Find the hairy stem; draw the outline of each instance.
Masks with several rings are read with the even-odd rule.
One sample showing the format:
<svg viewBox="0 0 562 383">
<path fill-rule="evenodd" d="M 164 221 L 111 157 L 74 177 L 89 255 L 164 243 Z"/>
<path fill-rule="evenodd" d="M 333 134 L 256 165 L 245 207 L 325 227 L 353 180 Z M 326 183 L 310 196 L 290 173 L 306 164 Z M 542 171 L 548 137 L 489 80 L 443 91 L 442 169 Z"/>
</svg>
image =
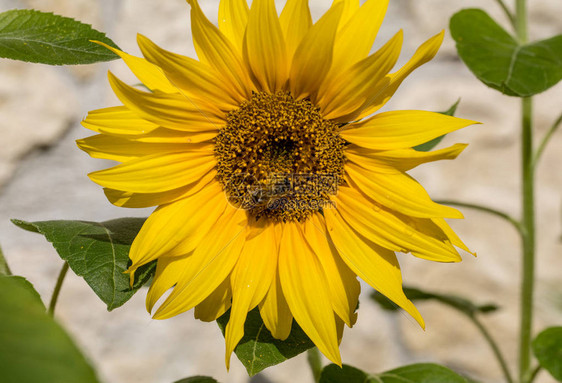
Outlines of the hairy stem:
<svg viewBox="0 0 562 383">
<path fill-rule="evenodd" d="M 69 267 L 67 262 L 65 262 L 59 274 L 49 305 L 48 312 L 51 316 L 53 316 L 62 285 L 66 275 Z"/>
<path fill-rule="evenodd" d="M 506 361 L 498 345 L 484 325 L 481 323 L 475 315 L 470 316 L 472 321 L 476 326 L 484 337 L 491 348 L 503 372 L 505 378 L 508 383 L 514 383 L 513 377 L 510 372 Z"/>
</svg>

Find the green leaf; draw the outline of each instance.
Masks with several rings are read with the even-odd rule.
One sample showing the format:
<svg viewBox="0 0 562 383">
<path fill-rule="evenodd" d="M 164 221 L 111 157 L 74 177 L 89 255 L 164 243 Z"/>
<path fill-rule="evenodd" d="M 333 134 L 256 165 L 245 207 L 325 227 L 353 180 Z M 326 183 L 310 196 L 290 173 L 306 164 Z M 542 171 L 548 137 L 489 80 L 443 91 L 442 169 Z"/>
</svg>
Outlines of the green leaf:
<svg viewBox="0 0 562 383">
<path fill-rule="evenodd" d="M 114 60 L 120 57 L 109 50 L 91 41 L 95 40 L 103 42 L 113 47 L 118 48 L 104 33 L 94 30 L 91 26 L 69 18 L 34 10 L 20 9 L 16 9 L 0 13 L 0 57 L 29 62 L 60 65 L 88 64 L 97 62 Z"/>
<path fill-rule="evenodd" d="M 129 285 L 129 275 L 123 272 L 128 268 L 129 260 L 128 255 L 130 246 L 145 220 L 144 218 L 123 218 L 100 223 L 81 221 L 57 221 L 27 222 L 19 220 L 11 220 L 14 224 L 26 230 L 42 234 L 47 240 L 51 242 L 61 258 L 67 262 L 74 273 L 83 278 L 105 304 L 110 311 L 122 305 L 132 297 L 136 291 L 152 277 L 155 267 L 155 263 L 150 263 L 140 268 L 135 274 L 135 283 L 131 289 Z"/>
<path fill-rule="evenodd" d="M 283 341 L 274 338 L 266 327 L 262 320 L 258 309 L 257 308 L 249 312 L 244 327 L 244 335 L 235 349 L 235 354 L 245 367 L 249 375 L 253 376 L 266 368 L 284 362 L 315 346 L 313 343 L 295 321 L 293 321 L 292 331 L 287 339 Z M 230 310 L 216 320 L 224 335 L 226 326 L 230 317 Z"/>
<path fill-rule="evenodd" d="M 422 291 L 416 288 L 408 287 L 404 287 L 404 293 L 410 300 L 415 301 L 435 300 L 458 310 L 470 316 L 471 316 L 477 313 L 490 313 L 498 310 L 498 306 L 494 304 L 477 305 L 465 298 L 452 295 L 448 295 Z M 376 291 L 371 294 L 371 298 L 381 306 L 384 310 L 395 311 L 399 309 L 396 305 L 383 295 Z"/>
<path fill-rule="evenodd" d="M 335 364 L 331 364 L 324 368 L 320 379 L 320 383 L 467 383 L 466 379 L 452 371 L 442 366 L 434 364 L 416 364 L 402 367 L 379 374 L 368 374 L 356 368 L 346 365 L 341 368 Z"/>
<path fill-rule="evenodd" d="M 435 147 L 443 140 L 446 135 L 442 135 L 442 136 L 436 138 L 423 144 L 417 146 L 412 149 L 414 149 L 418 151 L 426 152 L 431 150 Z M 460 102 L 459 98 L 447 111 L 441 112 L 437 112 L 439 113 L 450 116 L 454 116 L 455 113 L 458 106 Z"/>
<path fill-rule="evenodd" d="M 543 92 L 562 80 L 562 35 L 529 44 L 522 45 L 498 24 L 483 10 L 475 9 L 466 9 L 457 13 L 451 18 L 450 25 L 452 37 L 456 42 L 459 55 L 475 76 L 488 86 L 510 96 L 527 97 Z"/>
<path fill-rule="evenodd" d="M 59 383 L 63 382 L 82 383 L 97 383 L 98 381 L 93 370 L 71 339 L 59 325 L 47 314 L 44 306 L 39 296 L 31 284 L 22 277 L 14 276 L 0 276 L 0 355 L 0 372 L 2 382 L 11 383 Z"/>
<path fill-rule="evenodd" d="M 210 377 L 202 376 L 196 376 L 188 378 L 187 378 L 174 382 L 175 383 L 218 383 L 216 380 Z"/>
<path fill-rule="evenodd" d="M 541 332 L 535 339 L 532 344 L 533 351 L 541 366 L 545 369 L 558 381 L 562 382 L 562 327 L 551 327 Z"/>
</svg>

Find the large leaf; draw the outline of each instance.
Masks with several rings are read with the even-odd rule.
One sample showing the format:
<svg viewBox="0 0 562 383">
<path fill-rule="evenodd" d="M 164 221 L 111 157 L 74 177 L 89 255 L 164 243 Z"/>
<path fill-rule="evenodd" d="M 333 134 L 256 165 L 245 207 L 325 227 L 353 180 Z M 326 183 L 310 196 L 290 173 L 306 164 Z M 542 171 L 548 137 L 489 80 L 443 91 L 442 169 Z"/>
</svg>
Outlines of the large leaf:
<svg viewBox="0 0 562 383">
<path fill-rule="evenodd" d="M 104 33 L 94 30 L 91 26 L 69 18 L 34 10 L 16 9 L 0 13 L 0 57 L 30 62 L 59 65 L 86 64 L 117 59 L 117 55 L 102 46 L 91 42 L 91 40 L 101 41 L 113 47 L 117 47 Z"/>
<path fill-rule="evenodd" d="M 452 371 L 442 366 L 434 364 L 416 364 L 402 367 L 379 374 L 368 374 L 356 368 L 346 365 L 341 368 L 335 364 L 331 364 L 324 368 L 321 375 L 320 383 L 467 383 L 466 379 Z"/>
<path fill-rule="evenodd" d="M 216 380 L 210 377 L 202 376 L 196 376 L 188 378 L 187 378 L 174 382 L 175 383 L 218 383 Z"/>
<path fill-rule="evenodd" d="M 497 310 L 498 306 L 491 304 L 478 305 L 465 298 L 452 295 L 429 292 L 423 291 L 419 289 L 410 287 L 404 287 L 404 293 L 410 300 L 415 301 L 435 300 L 458 310 L 470 316 L 471 316 L 477 313 L 489 313 Z M 371 298 L 383 308 L 387 310 L 394 311 L 399 309 L 396 305 L 383 295 L 376 291 L 371 294 Z"/>
<path fill-rule="evenodd" d="M 552 376 L 559 381 L 562 382 L 562 327 L 551 327 L 541 332 L 534 340 L 532 346 L 534 354 L 542 367 L 548 371 L 549 371 Z"/>
<path fill-rule="evenodd" d="M 412 149 L 414 149 L 418 151 L 426 152 L 431 150 L 435 147 L 444 139 L 445 135 L 443 135 L 438 137 L 423 144 L 417 146 Z M 450 116 L 454 116 L 455 113 L 460 102 L 459 98 L 447 111 L 441 112 L 439 112 L 439 113 Z"/>
<path fill-rule="evenodd" d="M 235 354 L 245 367 L 249 375 L 253 376 L 266 368 L 283 362 L 288 359 L 292 358 L 313 347 L 313 343 L 295 321 L 293 321 L 292 331 L 287 339 L 283 341 L 274 338 L 266 327 L 262 320 L 258 309 L 257 308 L 249 312 L 244 327 L 244 335 L 235 349 Z M 229 311 L 216 320 L 223 333 L 230 317 L 230 311 Z"/>
<path fill-rule="evenodd" d="M 47 314 L 44 306 L 39 296 L 31 284 L 22 277 L 12 276 L 0 276 L 0 371 L 1 381 L 7 383 L 60 383 L 64 382 L 81 383 L 97 383 L 98 381 L 93 370 L 70 338 L 60 326 Z"/>
<path fill-rule="evenodd" d="M 154 272 L 155 264 L 151 263 L 140 268 L 135 274 L 136 279 L 132 289 L 129 285 L 129 275 L 124 273 L 128 266 L 129 260 L 128 255 L 130 246 L 145 220 L 141 218 L 123 218 L 100 223 L 81 221 L 69 221 L 61 220 L 57 221 L 27 222 L 19 220 L 11 220 L 15 224 L 24 229 L 44 235 L 47 240 L 52 243 L 61 258 L 67 262 L 74 273 L 83 277 L 93 290 L 107 306 L 108 310 L 112 310 L 122 305 L 133 296 L 136 291 L 150 279 Z"/>
<path fill-rule="evenodd" d="M 522 45 L 499 25 L 485 12 L 479 9 L 467 9 L 459 12 L 452 17 L 450 23 L 451 34 L 456 42 L 459 55 L 471 71 L 485 84 L 507 95 L 522 97 L 527 97 L 543 92 L 562 80 L 562 35 L 529 44 Z"/>
</svg>

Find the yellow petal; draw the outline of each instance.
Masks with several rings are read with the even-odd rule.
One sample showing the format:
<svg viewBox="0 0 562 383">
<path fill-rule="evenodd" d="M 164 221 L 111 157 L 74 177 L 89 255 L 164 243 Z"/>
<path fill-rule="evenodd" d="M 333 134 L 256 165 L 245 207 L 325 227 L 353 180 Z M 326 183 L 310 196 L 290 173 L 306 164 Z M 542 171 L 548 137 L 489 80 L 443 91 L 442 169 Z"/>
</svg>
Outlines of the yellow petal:
<svg viewBox="0 0 562 383">
<path fill-rule="evenodd" d="M 131 273 L 138 267 L 162 256 L 169 256 L 173 255 L 180 256 L 190 253 L 199 243 L 223 213 L 227 204 L 220 186 L 213 183 L 198 193 L 178 201 L 158 207 L 148 218 L 139 232 L 132 245 L 129 256 L 133 263 L 129 269 Z M 192 242 L 192 248 L 182 252 L 171 253 L 175 248 L 186 241 Z"/>
<path fill-rule="evenodd" d="M 312 19 L 309 7 L 308 0 L 287 0 L 285 7 L 283 9 L 279 18 L 282 31 L 285 38 L 288 59 L 291 60 L 294 54 L 294 53 L 304 37 L 312 26 Z"/>
<path fill-rule="evenodd" d="M 265 298 L 260 304 L 260 313 L 266 327 L 271 333 L 274 338 L 284 340 L 290 335 L 293 320 L 293 316 L 290 310 L 282 290 L 278 273 L 276 273 L 275 278 L 270 287 Z"/>
<path fill-rule="evenodd" d="M 360 192 L 348 187 L 341 187 L 338 194 L 334 199 L 338 211 L 348 224 L 362 235 L 379 245 L 393 251 L 397 251 L 405 253 L 410 252 L 414 255 L 435 261 L 444 262 L 458 262 L 462 259 L 452 245 L 441 238 L 436 238 L 415 227 L 411 217 L 406 221 L 398 213 L 386 210 L 368 200 Z"/>
<path fill-rule="evenodd" d="M 338 7 L 341 3 L 343 6 L 343 12 L 342 17 L 339 23 L 340 24 L 339 29 L 343 28 L 349 21 L 355 13 L 359 10 L 360 6 L 360 0 L 334 0 L 332 3 L 331 8 Z"/>
<path fill-rule="evenodd" d="M 224 123 L 224 115 L 217 109 L 212 108 L 207 105 L 196 104 L 194 100 L 179 94 L 171 94 L 159 92 L 149 93 L 141 91 L 129 86 L 122 82 L 109 71 L 109 81 L 112 88 L 116 95 L 127 107 L 133 111 L 140 117 L 160 126 L 178 130 L 195 132 L 208 131 L 217 131 Z"/>
<path fill-rule="evenodd" d="M 150 193 L 167 191 L 188 185 L 200 179 L 215 166 L 216 161 L 212 151 L 192 151 L 188 152 L 155 154 L 137 158 L 108 169 L 94 172 L 88 175 L 92 181 L 107 188 L 139 193 Z"/>
<path fill-rule="evenodd" d="M 407 174 L 397 171 L 393 174 L 372 172 L 365 169 L 353 163 L 348 162 L 345 166 L 345 170 L 353 185 L 374 201 L 388 208 L 409 216 L 428 218 L 463 218 L 463 216 L 458 210 L 448 206 L 438 204 L 432 201 L 423 187 L 415 180 Z"/>
<path fill-rule="evenodd" d="M 402 288 L 402 279 L 399 264 L 394 253 L 377 245 L 363 237 L 349 226 L 334 209 L 326 209 L 325 214 L 327 228 L 334 245 L 342 258 L 355 273 L 372 287 L 387 297 L 411 315 L 423 328 L 425 323 L 419 312 L 409 299 L 404 294 Z"/>
<path fill-rule="evenodd" d="M 250 68 L 260 88 L 265 91 L 271 93 L 275 93 L 283 88 L 288 76 L 288 63 L 286 49 L 283 35 L 273 0 L 254 0 L 251 6 L 244 44 L 244 58 L 248 68 Z"/>
<path fill-rule="evenodd" d="M 147 38 L 139 34 L 137 37 L 138 44 L 144 56 L 150 61 L 158 65 L 173 84 L 190 98 L 203 99 L 213 103 L 222 110 L 228 110 L 235 109 L 244 99 L 233 93 L 231 93 L 229 88 L 224 85 L 211 67 L 189 57 L 170 52 L 159 47 Z"/>
<path fill-rule="evenodd" d="M 277 270 L 278 253 L 273 225 L 266 225 L 262 220 L 261 229 L 257 235 L 248 235 L 244 247 L 231 276 L 231 283 L 233 294 L 230 318 L 225 330 L 226 353 L 225 358 L 228 369 L 231 355 L 244 333 L 244 325 L 248 311 L 250 311 L 262 301 L 275 277 Z"/>
<path fill-rule="evenodd" d="M 248 19 L 249 8 L 246 0 L 221 0 L 219 6 L 218 21 L 219 29 L 232 43 L 239 51 L 241 55 L 244 35 Z"/>
<path fill-rule="evenodd" d="M 225 82 L 225 87 L 229 89 L 240 97 L 246 99 L 250 99 L 252 85 L 247 71 L 243 63 L 241 56 L 235 47 L 226 36 L 205 17 L 199 5 L 197 0 L 187 0 L 191 6 L 191 20 L 193 40 L 196 51 L 200 61 L 214 68 Z"/>
<path fill-rule="evenodd" d="M 360 8 L 354 12 L 342 27 L 335 42 L 332 69 L 334 73 L 340 73 L 354 64 L 364 59 L 369 53 L 374 42 L 379 29 L 382 23 L 388 6 L 389 0 L 367 0 Z"/>
<path fill-rule="evenodd" d="M 174 130 L 163 128 L 158 128 L 146 134 L 131 136 L 121 136 L 135 142 L 152 143 L 186 143 L 193 144 L 197 143 L 212 142 L 211 140 L 217 136 L 217 132 L 213 131 L 205 132 L 189 132 Z"/>
<path fill-rule="evenodd" d="M 317 92 L 326 75 L 329 71 L 331 66 L 334 40 L 336 33 L 343 6 L 339 6 L 330 9 L 309 31 L 302 40 L 295 53 L 291 68 L 290 83 L 290 87 L 293 97 L 298 98 L 306 97 Z"/>
<path fill-rule="evenodd" d="M 191 256 L 193 259 L 191 265 L 185 269 L 172 293 L 153 315 L 154 319 L 166 319 L 186 311 L 201 303 L 207 297 L 228 277 L 237 261 L 245 241 L 244 233 L 247 220 L 245 211 L 229 208 L 217 223 L 217 230 L 210 231 L 205 241 L 201 242 Z"/>
<path fill-rule="evenodd" d="M 371 118 L 362 122 L 354 124 L 351 128 L 345 130 L 340 133 L 341 137 L 354 144 L 368 149 L 383 150 L 403 149 L 423 144 L 435 138 L 478 122 L 426 111 L 404 110 L 406 111 L 393 111 L 378 114 Z"/>
<path fill-rule="evenodd" d="M 389 172 L 389 169 L 402 171 L 407 171 L 427 162 L 442 160 L 451 160 L 456 158 L 469 145 L 465 144 L 456 144 L 446 148 L 428 152 L 422 152 L 410 148 L 384 151 L 378 151 L 364 148 L 354 145 L 349 145 L 346 149 L 346 158 L 360 165 L 365 169 L 376 172 Z"/>
<path fill-rule="evenodd" d="M 223 283 L 216 288 L 208 297 L 195 307 L 194 314 L 195 319 L 198 319 L 206 322 L 210 322 L 214 321 L 225 313 L 231 306 L 231 301 L 232 293 L 230 285 L 230 281 L 227 277 Z"/>
<path fill-rule="evenodd" d="M 167 291 L 177 283 L 185 267 L 189 266 L 189 255 L 183 255 L 185 256 L 171 257 L 160 257 L 157 261 L 156 271 L 146 297 L 146 310 L 150 313 L 157 302 L 162 296 Z"/>
<path fill-rule="evenodd" d="M 429 39 L 418 48 L 412 57 L 401 69 L 394 73 L 389 75 L 376 86 L 377 92 L 369 101 L 369 104 L 360 115 L 358 119 L 363 118 L 372 114 L 385 105 L 388 100 L 392 97 L 404 79 L 412 73 L 417 68 L 431 60 L 436 54 L 442 43 L 444 35 L 444 30 L 441 33 Z"/>
<path fill-rule="evenodd" d="M 123 60 L 135 75 L 145 86 L 152 90 L 157 90 L 168 93 L 173 93 L 177 92 L 176 87 L 171 84 L 159 67 L 142 58 L 130 55 L 99 41 L 93 41 L 96 43 L 105 47 L 121 57 Z"/>
<path fill-rule="evenodd" d="M 158 125 L 143 119 L 125 106 L 117 106 L 90 111 L 85 119 L 81 123 L 84 127 L 99 133 L 122 136 L 130 136 L 146 134 L 158 128 Z"/>
<path fill-rule="evenodd" d="M 402 31 L 400 31 L 380 49 L 372 55 L 354 65 L 337 76 L 330 82 L 325 83 L 319 93 L 322 98 L 318 101 L 318 105 L 322 108 L 322 112 L 325 118 L 342 122 L 346 122 L 353 121 L 377 91 L 377 85 L 387 74 L 390 69 L 395 65 L 400 53 L 403 38 Z"/>
<path fill-rule="evenodd" d="M 79 148 L 83 150 L 93 157 L 106 159 L 123 162 L 144 156 L 156 153 L 164 153 L 183 152 L 191 150 L 194 145 L 185 143 L 184 144 L 176 143 L 150 143 L 136 142 L 131 140 L 100 134 L 82 139 L 76 141 Z M 211 144 L 207 144 L 209 150 L 213 150 Z"/>
<path fill-rule="evenodd" d="M 338 340 L 334 313 L 329 292 L 329 282 L 318 259 L 307 244 L 299 223 L 289 222 L 284 225 L 279 257 L 279 273 L 282 289 L 291 311 L 297 322 L 324 355 L 333 362 L 341 366 L 341 359 L 338 346 Z"/>
<path fill-rule="evenodd" d="M 305 222 L 305 236 L 308 243 L 319 260 L 326 276 L 329 281 L 329 287 L 332 298 L 333 309 L 342 320 L 350 327 L 354 324 L 357 318 L 356 309 L 361 288 L 356 276 L 343 261 L 335 248 L 331 244 L 326 228 L 324 219 L 320 214 L 315 214 Z"/>
<path fill-rule="evenodd" d="M 196 193 L 213 181 L 216 176 L 216 170 L 212 170 L 200 179 L 186 186 L 168 191 L 156 193 L 135 193 L 106 188 L 104 188 L 104 192 L 109 201 L 116 206 L 128 208 L 144 208 L 167 204 L 192 195 Z"/>
<path fill-rule="evenodd" d="M 437 218 L 432 220 L 445 234 L 449 239 L 453 245 L 475 256 L 477 255 L 476 253 L 469 250 L 469 249 L 457 235 L 448 224 L 444 219 Z"/>
</svg>

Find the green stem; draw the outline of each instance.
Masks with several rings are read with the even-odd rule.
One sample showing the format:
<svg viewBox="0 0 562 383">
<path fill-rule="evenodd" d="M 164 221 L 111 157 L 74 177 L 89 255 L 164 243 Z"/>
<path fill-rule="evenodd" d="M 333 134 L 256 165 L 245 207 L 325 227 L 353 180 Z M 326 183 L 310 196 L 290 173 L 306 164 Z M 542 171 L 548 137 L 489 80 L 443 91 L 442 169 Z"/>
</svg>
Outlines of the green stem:
<svg viewBox="0 0 562 383">
<path fill-rule="evenodd" d="M 532 99 L 525 97 L 522 101 L 522 189 L 523 197 L 522 202 L 524 235 L 523 236 L 523 259 L 521 301 L 520 343 L 519 356 L 519 367 L 520 381 L 523 383 L 530 367 L 531 353 L 531 342 L 533 311 L 535 240 L 534 193 L 533 145 L 532 124 Z"/>
<path fill-rule="evenodd" d="M 538 374 L 542 369 L 543 368 L 539 365 L 538 365 L 530 372 L 529 377 L 526 381 L 529 383 L 532 383 L 536 378 Z"/>
<path fill-rule="evenodd" d="M 496 216 L 505 220 L 514 226 L 520 235 L 523 233 L 522 225 L 519 221 L 508 214 L 490 207 L 475 204 L 449 200 L 438 200 L 437 203 L 453 206 L 462 207 L 476 210 L 484 212 Z"/>
<path fill-rule="evenodd" d="M 532 98 L 522 98 L 522 110 L 521 117 L 522 121 L 521 136 L 522 141 L 521 146 L 522 160 L 521 164 L 522 180 L 522 206 L 523 216 L 522 223 L 524 227 L 521 297 L 521 310 L 519 348 L 519 378 L 521 383 L 526 383 L 526 379 L 529 375 L 531 358 L 531 343 L 533 312 L 534 275 L 535 251 L 535 228 L 534 205 L 534 183 L 532 119 L 533 109 Z M 517 37 L 522 45 L 528 42 L 528 23 L 527 4 L 526 0 L 516 0 Z"/>
<path fill-rule="evenodd" d="M 513 14 L 509 9 L 503 0 L 496 0 L 496 1 L 500 7 L 501 7 L 511 24 L 514 29 L 516 29 L 516 22 L 515 18 Z"/>
<path fill-rule="evenodd" d="M 0 275 L 12 275 L 12 273 L 6 260 L 4 256 L 1 247 L 0 250 Z"/>
<path fill-rule="evenodd" d="M 527 7 L 526 0 L 516 0 L 516 26 L 517 36 L 521 44 L 527 43 L 528 39 L 528 32 Z"/>
<path fill-rule="evenodd" d="M 68 264 L 69 263 L 65 262 L 59 274 L 49 305 L 48 312 L 51 316 L 53 316 L 62 285 L 66 275 L 69 268 Z"/>
<path fill-rule="evenodd" d="M 322 372 L 322 366 L 321 355 L 317 347 L 313 347 L 307 351 L 307 359 L 315 381 L 317 383 L 320 381 L 320 377 Z"/>
<path fill-rule="evenodd" d="M 475 315 L 470 316 L 472 321 L 476 326 L 482 334 L 490 346 L 496 358 L 499 363 L 504 375 L 507 382 L 510 383 L 515 383 L 510 372 L 508 366 L 504 357 L 496 342 L 493 338 L 489 332 L 481 322 L 477 319 Z"/>
<path fill-rule="evenodd" d="M 538 148 L 537 149 L 533 158 L 533 168 L 537 168 L 536 167 L 548 143 L 553 135 L 562 124 L 562 113 L 558 118 L 553 124 L 542 140 Z"/>
</svg>

